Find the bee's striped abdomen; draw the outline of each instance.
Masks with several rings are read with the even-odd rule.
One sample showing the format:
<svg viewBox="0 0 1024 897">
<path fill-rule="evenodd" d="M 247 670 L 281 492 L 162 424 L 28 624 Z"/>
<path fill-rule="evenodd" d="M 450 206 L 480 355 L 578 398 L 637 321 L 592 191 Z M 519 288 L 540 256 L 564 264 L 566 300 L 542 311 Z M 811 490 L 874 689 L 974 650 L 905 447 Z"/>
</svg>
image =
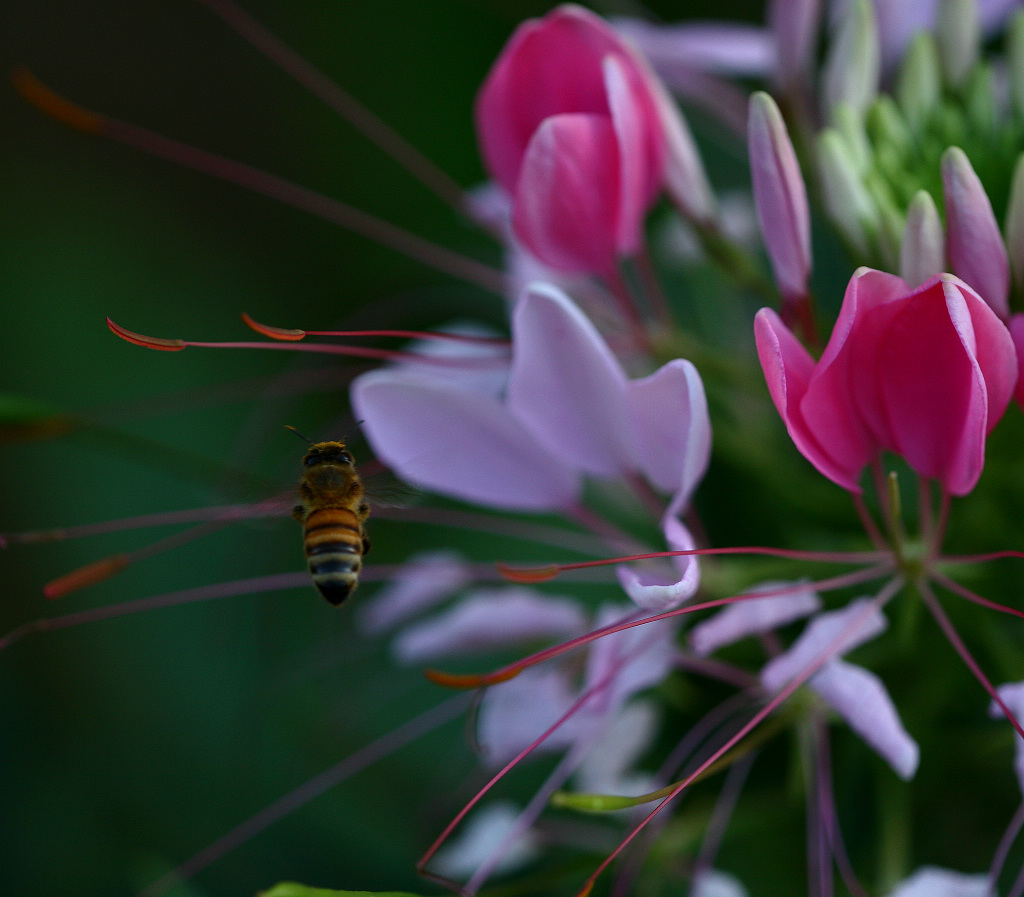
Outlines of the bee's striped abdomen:
<svg viewBox="0 0 1024 897">
<path fill-rule="evenodd" d="M 314 583 L 327 601 L 334 605 L 340 605 L 356 587 L 364 548 L 364 539 L 360 522 L 353 512 L 345 508 L 325 508 L 311 512 L 305 520 L 304 535 L 304 545 L 309 569 Z"/>
</svg>

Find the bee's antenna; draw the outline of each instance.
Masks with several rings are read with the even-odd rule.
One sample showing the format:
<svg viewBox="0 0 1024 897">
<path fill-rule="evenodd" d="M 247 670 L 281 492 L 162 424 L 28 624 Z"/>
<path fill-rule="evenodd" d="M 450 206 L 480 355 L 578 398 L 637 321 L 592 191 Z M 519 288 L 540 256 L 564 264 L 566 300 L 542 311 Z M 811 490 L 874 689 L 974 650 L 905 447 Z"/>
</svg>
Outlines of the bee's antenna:
<svg viewBox="0 0 1024 897">
<path fill-rule="evenodd" d="M 347 443 L 349 433 L 345 433 L 340 440 L 343 443 Z M 354 422 L 353 427 L 358 427 L 364 423 L 364 419 Z"/>
<path fill-rule="evenodd" d="M 285 428 L 290 430 L 300 437 L 302 439 L 311 445 L 314 443 L 291 425 L 285 425 Z"/>
</svg>

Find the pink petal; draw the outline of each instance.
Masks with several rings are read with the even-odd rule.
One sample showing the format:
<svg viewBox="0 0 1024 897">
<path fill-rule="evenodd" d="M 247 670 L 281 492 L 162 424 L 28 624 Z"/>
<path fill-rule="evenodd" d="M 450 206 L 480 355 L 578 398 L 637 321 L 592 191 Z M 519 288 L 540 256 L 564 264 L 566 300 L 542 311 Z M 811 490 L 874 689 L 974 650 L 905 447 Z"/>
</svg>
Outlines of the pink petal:
<svg viewBox="0 0 1024 897">
<path fill-rule="evenodd" d="M 913 777 L 918 765 L 920 752 L 917 744 L 905 730 L 885 686 L 877 676 L 862 667 L 839 660 L 832 660 L 809 680 L 809 685 L 823 697 L 869 745 L 887 761 L 902 779 L 907 780 Z"/>
<path fill-rule="evenodd" d="M 730 644 L 752 635 L 768 632 L 801 618 L 817 612 L 821 607 L 821 602 L 814 590 L 805 584 L 793 584 L 766 582 L 753 587 L 750 591 L 758 593 L 772 592 L 764 597 L 751 598 L 729 605 L 707 620 L 694 627 L 689 636 L 691 647 L 698 656 L 706 656 L 723 646 Z"/>
<path fill-rule="evenodd" d="M 795 153 L 779 109 L 768 94 L 758 91 L 751 97 L 748 130 L 749 153 L 754 193 L 761 230 L 776 279 L 784 298 L 795 298 L 806 295 L 811 262 L 809 207 L 804 182 Z"/>
<path fill-rule="evenodd" d="M 563 292 L 547 284 L 533 284 L 521 299 L 513 315 L 513 358 L 506 403 L 509 410 L 546 449 L 569 466 L 597 476 L 616 476 L 632 467 L 631 435 L 626 404 L 626 379 L 619 364 L 591 322 Z"/>
<path fill-rule="evenodd" d="M 816 370 L 814 360 L 772 309 L 761 309 L 755 318 L 755 335 L 759 357 L 772 398 L 798 450 L 824 475 L 852 493 L 861 492 L 858 481 L 862 469 L 874 453 L 874 447 L 854 416 L 851 398 L 839 383 L 826 382 L 817 388 L 809 405 L 804 402 Z M 805 407 L 810 414 L 813 425 L 805 418 Z"/>
<path fill-rule="evenodd" d="M 377 455 L 396 474 L 416 486 L 470 502 L 513 510 L 535 511 L 564 509 L 575 501 L 580 485 L 578 474 L 544 447 L 492 396 L 473 393 L 397 370 L 383 369 L 364 374 L 353 382 L 351 393 L 353 408 L 364 423 L 362 429 Z"/>
<path fill-rule="evenodd" d="M 664 177 L 664 142 L 660 138 L 660 111 L 652 113 L 650 91 L 627 66 L 627 62 L 617 55 L 609 55 L 602 61 L 611 119 L 617 144 L 617 156 L 619 167 L 615 245 L 617 257 L 634 255 L 641 245 L 645 212 L 659 191 Z M 657 116 L 654 120 L 644 118 L 644 114 Z M 591 184 L 592 191 L 598 185 Z"/>
<path fill-rule="evenodd" d="M 695 367 L 687 360 L 677 359 L 669 362 L 648 377 L 628 382 L 627 399 L 631 433 L 638 467 L 652 485 L 665 492 L 682 491 L 687 499 L 705 473 L 710 458 L 711 430 L 706 398 L 701 379 Z"/>
<path fill-rule="evenodd" d="M 903 455 L 920 475 L 939 479 L 952 494 L 963 495 L 972 489 L 983 469 L 985 438 L 1005 409 L 1016 381 L 1016 357 L 1008 331 L 973 290 L 948 274 L 927 283 L 905 299 L 885 324 L 885 333 L 880 339 L 877 363 L 886 376 L 880 380 L 880 391 L 894 441 L 889 447 Z"/>
<path fill-rule="evenodd" d="M 770 692 L 776 692 L 798 675 L 806 674 L 812 665 L 822 665 L 880 634 L 887 627 L 887 620 L 869 598 L 859 598 L 840 610 L 823 613 L 813 619 L 789 649 L 772 660 L 761 670 L 761 683 Z"/>
<path fill-rule="evenodd" d="M 568 638 L 582 633 L 586 626 L 586 617 L 577 604 L 567 599 L 549 598 L 524 587 L 478 589 L 447 611 L 407 627 L 394 639 L 393 650 L 402 663 L 417 663 L 455 655 L 486 652 L 537 641 Z"/>
<path fill-rule="evenodd" d="M 515 193 L 523 158 L 533 135 L 544 119 L 560 113 L 591 113 L 606 117 L 610 114 L 600 62 L 610 53 L 629 53 L 612 29 L 599 17 L 578 6 L 566 5 L 558 8 L 543 19 L 526 21 L 518 28 L 500 55 L 480 91 L 476 105 L 477 128 L 484 160 L 493 178 L 503 185 L 508 194 Z"/>
<path fill-rule="evenodd" d="M 516 236 L 538 259 L 560 271 L 610 273 L 617 265 L 620 211 L 621 177 L 618 141 L 610 117 L 578 113 L 550 116 L 538 127 L 527 148 L 514 194 L 513 223 Z"/>
<path fill-rule="evenodd" d="M 1018 363 L 1018 377 L 1014 394 L 1014 398 L 1020 406 L 1024 409 L 1024 314 L 1019 313 L 1012 316 L 1009 323 L 1009 329 L 1016 351 Z"/>
<path fill-rule="evenodd" d="M 370 598 L 359 603 L 358 617 L 360 630 L 373 636 L 394 628 L 413 616 L 431 608 L 468 584 L 473 579 L 470 567 L 460 555 L 449 551 L 436 551 L 415 555 Z"/>
<path fill-rule="evenodd" d="M 942 174 L 947 217 L 947 253 L 955 273 L 974 288 L 1004 321 L 1009 317 L 1008 297 L 1009 289 L 1009 263 L 1004 241 L 987 195 L 966 154 L 957 147 L 952 147 L 944 153 L 942 160 Z"/>
</svg>

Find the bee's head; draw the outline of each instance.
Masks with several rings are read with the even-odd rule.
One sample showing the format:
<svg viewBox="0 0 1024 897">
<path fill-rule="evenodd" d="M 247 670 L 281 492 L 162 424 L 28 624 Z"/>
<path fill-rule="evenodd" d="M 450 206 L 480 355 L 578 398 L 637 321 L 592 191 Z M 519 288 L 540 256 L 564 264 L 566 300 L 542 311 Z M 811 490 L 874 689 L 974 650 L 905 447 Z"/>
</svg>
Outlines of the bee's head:
<svg viewBox="0 0 1024 897">
<path fill-rule="evenodd" d="M 347 449 L 344 443 L 329 441 L 314 444 L 303 458 L 303 466 L 307 468 L 326 463 L 330 463 L 351 465 L 353 461 L 352 455 Z"/>
</svg>

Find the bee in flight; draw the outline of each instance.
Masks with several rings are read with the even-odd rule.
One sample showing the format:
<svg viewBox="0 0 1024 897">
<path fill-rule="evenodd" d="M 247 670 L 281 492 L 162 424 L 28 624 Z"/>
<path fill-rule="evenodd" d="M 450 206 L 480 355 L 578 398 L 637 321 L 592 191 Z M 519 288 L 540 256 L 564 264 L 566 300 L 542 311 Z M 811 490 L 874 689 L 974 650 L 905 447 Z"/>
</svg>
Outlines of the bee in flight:
<svg viewBox="0 0 1024 897">
<path fill-rule="evenodd" d="M 315 585 L 326 600 L 336 606 L 344 602 L 357 586 L 363 556 L 371 547 L 363 526 L 371 510 L 364 498 L 363 484 L 355 468 L 352 456 L 344 442 L 330 441 L 315 443 L 310 442 L 310 448 L 303 458 L 303 474 L 299 484 L 300 503 L 294 507 L 292 514 L 303 526 L 304 546 L 308 567 Z"/>
</svg>

